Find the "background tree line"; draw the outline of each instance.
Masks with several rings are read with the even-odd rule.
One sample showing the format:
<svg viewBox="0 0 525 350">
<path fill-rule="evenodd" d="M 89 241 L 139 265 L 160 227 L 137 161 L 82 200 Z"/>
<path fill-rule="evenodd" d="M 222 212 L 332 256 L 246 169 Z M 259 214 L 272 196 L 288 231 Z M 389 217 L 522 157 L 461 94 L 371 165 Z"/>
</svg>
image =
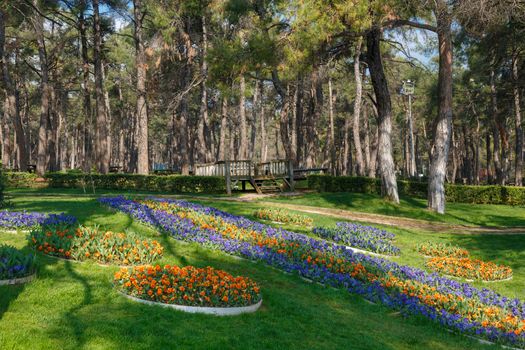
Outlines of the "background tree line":
<svg viewBox="0 0 525 350">
<path fill-rule="evenodd" d="M 1 150 L 3 166 L 24 171 L 33 163 L 38 173 L 68 169 L 95 170 L 104 174 L 112 170 L 145 174 L 160 163 L 187 175 L 196 163 L 230 159 L 292 159 L 298 168 L 328 167 L 332 174 L 381 177 L 384 197 L 398 202 L 396 178 L 429 176 L 429 208 L 444 212 L 444 183 L 457 181 L 473 184 L 489 183 L 522 185 L 523 156 L 522 97 L 524 92 L 525 6 L 517 0 L 433 1 L 397 0 L 300 0 L 157 0 L 19 0 L 0 3 L 0 61 L 2 93 Z M 421 49 L 436 57 L 426 62 L 415 60 L 401 43 L 422 37 Z M 408 113 L 408 100 L 400 91 L 403 79 L 417 81 L 412 114 Z"/>
</svg>

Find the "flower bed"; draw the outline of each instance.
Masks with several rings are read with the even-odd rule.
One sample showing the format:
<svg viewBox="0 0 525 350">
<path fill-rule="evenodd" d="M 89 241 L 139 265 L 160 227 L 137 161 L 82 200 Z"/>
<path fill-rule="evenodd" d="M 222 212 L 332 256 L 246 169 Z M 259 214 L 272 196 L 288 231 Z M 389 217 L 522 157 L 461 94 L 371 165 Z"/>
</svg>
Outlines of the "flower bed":
<svg viewBox="0 0 525 350">
<path fill-rule="evenodd" d="M 426 242 L 422 244 L 420 244 L 415 248 L 418 252 L 426 256 L 435 257 L 446 257 L 465 258 L 470 255 L 467 250 L 451 244 L 445 243 Z"/>
<path fill-rule="evenodd" d="M 427 266 L 432 269 L 440 273 L 472 280 L 495 281 L 508 279 L 512 277 L 512 268 L 505 266 L 496 264 L 492 262 L 486 262 L 479 260 L 468 258 L 440 257 L 436 257 L 427 261 Z"/>
<path fill-rule="evenodd" d="M 401 265 L 381 258 L 368 256 L 354 252 L 341 245 L 312 238 L 304 235 L 275 228 L 211 208 L 183 201 L 155 199 L 139 202 L 117 197 L 99 199 L 101 203 L 124 212 L 143 222 L 154 226 L 180 240 L 195 242 L 207 247 L 254 260 L 260 260 L 287 272 L 297 272 L 302 276 L 323 284 L 346 289 L 350 292 L 361 295 L 367 299 L 401 311 L 404 315 L 411 314 L 421 315 L 459 332 L 478 336 L 488 340 L 515 346 L 525 346 L 525 304 L 519 300 L 508 298 L 488 289 L 477 289 L 467 283 L 463 283 L 415 268 Z"/>
<path fill-rule="evenodd" d="M 349 246 L 362 249 L 380 254 L 391 255 L 400 255 L 400 249 L 393 245 L 394 234 L 377 228 L 354 223 L 342 222 L 338 222 L 335 227 L 329 228 L 319 227 L 313 228 L 313 233 L 325 239 L 328 239 Z"/>
<path fill-rule="evenodd" d="M 0 228 L 9 230 L 22 229 L 29 229 L 34 228 L 40 225 L 74 224 L 77 221 L 75 217 L 63 214 L 50 214 L 48 215 L 36 212 L 20 212 L 0 211 Z"/>
<path fill-rule="evenodd" d="M 2 245 L 0 247 L 0 282 L 21 279 L 35 273 L 34 260 L 34 255 L 23 253 L 12 246 Z"/>
<path fill-rule="evenodd" d="M 174 305 L 203 307 L 226 308 L 251 306 L 261 301 L 260 289 L 256 283 L 246 277 L 234 277 L 226 272 L 209 267 L 203 268 L 198 268 L 191 266 L 182 267 L 166 265 L 164 267 L 157 266 L 141 266 L 130 269 L 122 269 L 115 274 L 114 281 L 116 288 L 125 294 L 139 299 Z"/>
<path fill-rule="evenodd" d="M 254 212 L 253 216 L 259 219 L 273 221 L 277 222 L 282 223 L 292 224 L 300 226 L 311 226 L 314 220 L 307 216 L 291 213 L 285 210 L 281 209 L 259 209 Z"/>
<path fill-rule="evenodd" d="M 150 263 L 161 257 L 163 252 L 163 248 L 157 241 L 144 239 L 140 236 L 133 233 L 117 233 L 100 231 L 96 228 L 54 225 L 56 226 L 47 226 L 40 230 L 33 230 L 28 237 L 31 243 L 38 250 L 46 254 L 62 258 L 82 261 L 88 259 L 94 260 L 103 264 L 134 265 Z"/>
</svg>

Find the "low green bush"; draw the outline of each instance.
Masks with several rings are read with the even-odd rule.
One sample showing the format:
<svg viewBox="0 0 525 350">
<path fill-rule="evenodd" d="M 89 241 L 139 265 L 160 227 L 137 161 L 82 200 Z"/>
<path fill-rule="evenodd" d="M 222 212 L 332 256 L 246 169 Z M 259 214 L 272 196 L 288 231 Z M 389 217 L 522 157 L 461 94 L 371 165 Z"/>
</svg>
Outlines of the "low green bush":
<svg viewBox="0 0 525 350">
<path fill-rule="evenodd" d="M 104 175 L 100 174 L 70 173 L 55 172 L 46 174 L 45 178 L 48 182 L 48 186 L 52 188 L 91 188 L 113 190 L 132 190 L 162 192 L 179 193 L 217 193 L 224 192 L 226 188 L 224 177 L 190 176 L 171 175 L 167 176 L 128 174 L 108 174 Z"/>
<path fill-rule="evenodd" d="M 34 173 L 24 172 L 13 172 L 7 171 L 3 174 L 5 178 L 5 187 L 10 188 L 33 188 L 43 185 L 37 181 L 38 175 Z"/>
<path fill-rule="evenodd" d="M 446 201 L 453 202 L 479 204 L 525 205 L 525 187 L 501 186 L 497 185 L 481 186 L 445 184 Z M 381 180 L 377 178 L 342 176 L 318 175 L 310 175 L 308 178 L 308 187 L 319 192 L 348 192 L 374 194 L 381 194 Z M 399 194 L 413 197 L 423 198 L 427 198 L 427 183 L 414 181 L 398 180 L 398 190 Z"/>
</svg>

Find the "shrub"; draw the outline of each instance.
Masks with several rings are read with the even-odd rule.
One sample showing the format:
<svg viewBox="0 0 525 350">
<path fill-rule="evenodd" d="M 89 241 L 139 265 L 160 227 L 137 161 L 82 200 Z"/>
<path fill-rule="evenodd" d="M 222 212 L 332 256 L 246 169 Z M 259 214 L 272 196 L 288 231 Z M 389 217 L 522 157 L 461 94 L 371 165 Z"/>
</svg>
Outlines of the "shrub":
<svg viewBox="0 0 525 350">
<path fill-rule="evenodd" d="M 225 191 L 225 179 L 221 177 L 193 176 L 187 176 L 171 175 L 167 176 L 149 175 L 127 174 L 104 174 L 67 173 L 58 172 L 45 174 L 45 178 L 49 181 L 49 187 L 58 188 L 73 188 L 94 187 L 99 189 L 116 190 L 134 190 L 160 192 L 199 193 L 217 193 Z"/>
<path fill-rule="evenodd" d="M 304 215 L 294 214 L 282 209 L 260 209 L 255 211 L 253 215 L 257 218 L 265 220 L 276 221 L 276 222 L 293 224 L 301 226 L 311 226 L 314 220 L 309 217 Z"/>
<path fill-rule="evenodd" d="M 446 243 L 424 242 L 426 243 L 419 244 L 416 248 L 418 252 L 424 255 L 434 257 L 453 257 L 460 258 L 467 257 L 471 254 L 465 249 L 461 248 L 457 246 Z"/>
<path fill-rule="evenodd" d="M 37 181 L 38 175 L 34 173 L 24 172 L 5 172 L 5 187 L 10 188 L 32 188 L 41 187 L 46 184 Z"/>
<path fill-rule="evenodd" d="M 131 265 L 150 263 L 161 257 L 163 252 L 163 248 L 157 241 L 144 239 L 140 236 L 130 232 L 126 233 L 117 233 L 100 231 L 96 228 L 65 226 L 51 226 L 45 227 L 41 230 L 36 230 L 31 232 L 28 237 L 32 245 L 38 250 L 46 254 L 68 259 L 81 261 L 89 259 L 106 264 Z"/>
<path fill-rule="evenodd" d="M 484 262 L 484 261 L 467 258 L 443 257 L 436 257 L 431 259 L 427 262 L 427 266 L 432 269 L 443 274 L 450 275 L 467 279 L 489 281 L 503 280 L 512 277 L 512 270 L 510 267 L 502 265 L 498 265 L 492 262 Z"/>
<path fill-rule="evenodd" d="M 142 299 L 168 304 L 208 307 L 232 307 L 247 306 L 255 304 L 261 300 L 259 288 L 255 282 L 245 277 L 234 277 L 226 272 L 209 267 L 203 268 L 198 268 L 191 266 L 182 267 L 166 265 L 164 267 L 157 266 L 141 266 L 130 269 L 122 269 L 114 275 L 114 285 L 123 293 Z"/>
<path fill-rule="evenodd" d="M 525 205 L 525 188 L 521 187 L 503 186 L 494 185 L 486 186 L 456 185 L 458 184 L 445 184 L 446 201 L 453 202 L 480 204 Z M 319 192 L 348 192 L 374 194 L 381 194 L 381 183 L 380 179 L 374 178 L 343 176 L 317 175 L 310 175 L 308 178 L 308 187 Z M 427 198 L 427 183 L 414 181 L 397 180 L 399 194 L 409 196 L 423 198 Z"/>
<path fill-rule="evenodd" d="M 329 228 L 317 227 L 313 229 L 313 233 L 322 238 L 329 239 L 342 244 L 349 246 L 366 250 L 377 253 L 391 255 L 399 255 L 401 250 L 392 244 L 395 235 L 393 233 L 373 227 L 354 223 L 338 222 L 335 227 Z"/>
<path fill-rule="evenodd" d="M 6 280 L 25 277 L 34 273 L 34 254 L 25 254 L 15 248 L 11 246 L 4 245 L 0 245 L 0 280 Z"/>
</svg>

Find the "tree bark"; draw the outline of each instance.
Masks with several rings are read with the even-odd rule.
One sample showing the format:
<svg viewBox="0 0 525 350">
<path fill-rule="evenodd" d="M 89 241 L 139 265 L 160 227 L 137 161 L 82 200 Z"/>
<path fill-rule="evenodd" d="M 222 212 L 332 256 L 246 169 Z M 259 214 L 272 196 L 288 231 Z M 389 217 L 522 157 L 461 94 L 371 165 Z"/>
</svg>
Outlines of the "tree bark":
<svg viewBox="0 0 525 350">
<path fill-rule="evenodd" d="M 0 70 L 2 75 L 6 96 L 6 103 L 4 106 L 4 111 L 14 123 L 17 147 L 18 149 L 18 159 L 19 169 L 26 172 L 29 161 L 29 155 L 26 146 L 26 139 L 20 112 L 19 92 L 18 92 L 15 84 L 12 80 L 8 65 L 8 56 L 5 47 L 5 32 L 6 22 L 5 13 L 0 9 Z"/>
<path fill-rule="evenodd" d="M 330 167 L 332 175 L 336 175 L 336 158 L 335 139 L 335 135 L 334 112 L 334 107 L 335 97 L 333 93 L 332 84 L 332 80 L 330 76 L 328 83 L 329 91 L 329 124 L 330 132 L 329 139 Z"/>
<path fill-rule="evenodd" d="M 496 182 L 501 185 L 504 185 L 505 181 L 504 173 L 503 168 L 501 161 L 500 155 L 501 151 L 501 142 L 499 129 L 498 125 L 499 121 L 499 111 L 497 97 L 497 93 L 495 79 L 495 73 L 494 68 L 491 68 L 490 77 L 491 105 L 492 113 L 492 117 L 490 120 L 493 138 L 493 154 L 492 156 L 494 164 L 496 178 Z"/>
<path fill-rule="evenodd" d="M 392 111 L 390 95 L 388 88 L 388 83 L 385 74 L 381 54 L 380 44 L 382 33 L 378 27 L 373 27 L 367 34 L 367 57 L 372 83 L 376 97 L 378 126 L 378 152 L 380 171 L 382 186 L 382 196 L 386 199 L 395 203 L 399 203 L 399 199 L 392 150 L 391 134 L 392 128 Z"/>
<path fill-rule="evenodd" d="M 516 138 L 515 151 L 516 155 L 515 162 L 515 186 L 523 186 L 523 166 L 524 160 L 523 153 L 524 135 L 522 126 L 521 109 L 521 96 L 519 86 L 518 59 L 518 55 L 516 51 L 515 51 L 512 58 L 512 66 L 513 88 L 514 107 L 515 121 L 515 128 Z"/>
<path fill-rule="evenodd" d="M 354 76 L 356 88 L 356 94 L 354 102 L 353 127 L 353 139 L 355 151 L 356 170 L 357 176 L 363 176 L 365 173 L 365 169 L 362 150 L 361 144 L 360 133 L 360 119 L 362 100 L 362 80 L 360 62 L 361 49 L 362 43 L 360 38 L 356 46 L 356 50 L 354 56 Z"/>
<path fill-rule="evenodd" d="M 246 103 L 245 99 L 246 89 L 246 84 L 244 75 L 241 75 L 240 79 L 239 88 L 239 110 L 240 134 L 239 157 L 240 160 L 246 160 L 248 157 L 248 135 L 247 131 L 246 108 Z"/>
<path fill-rule="evenodd" d="M 135 28 L 134 37 L 135 43 L 137 79 L 136 84 L 137 101 L 136 102 L 136 116 L 138 129 L 137 148 L 137 174 L 149 174 L 149 158 L 148 135 L 148 115 L 146 97 L 147 97 L 146 84 L 147 65 L 146 61 L 144 44 L 142 32 L 142 22 L 145 15 L 143 7 L 142 0 L 133 0 L 134 8 L 134 18 Z"/>
<path fill-rule="evenodd" d="M 84 116 L 83 125 L 82 158 L 81 160 L 84 171 L 88 171 L 91 167 L 92 161 L 92 140 L 90 134 L 91 124 L 92 118 L 91 97 L 89 86 L 90 78 L 89 66 L 90 66 L 88 51 L 87 26 L 85 18 L 85 12 L 87 8 L 86 0 L 81 0 L 79 8 L 78 27 L 80 38 L 80 47 L 82 62 L 82 84 L 83 106 Z"/>
<path fill-rule="evenodd" d="M 228 111 L 228 106 L 227 97 L 223 95 L 222 99 L 221 118 L 220 132 L 218 153 L 217 157 L 219 161 L 229 160 L 230 157 L 226 158 L 226 134 L 228 126 L 228 121 L 227 117 Z"/>
<path fill-rule="evenodd" d="M 96 146 L 95 148 L 97 168 L 100 173 L 105 174 L 109 172 L 110 155 L 108 151 L 108 130 L 105 99 L 104 92 L 104 85 L 102 59 L 102 35 L 100 23 L 99 0 L 92 0 L 93 12 L 94 47 L 95 88 L 96 100 Z"/>
<path fill-rule="evenodd" d="M 47 131 L 49 127 L 50 100 L 51 88 L 49 84 L 49 69 L 45 44 L 43 19 L 39 13 L 35 11 L 32 20 L 37 40 L 37 44 L 40 64 L 40 71 L 41 78 L 40 87 L 41 95 L 40 120 L 38 134 L 38 140 L 37 161 L 36 170 L 39 175 L 43 175 L 48 169 L 47 153 L 48 147 L 48 135 Z M 38 9 L 39 4 L 37 0 L 33 0 L 33 5 L 35 9 Z"/>
<path fill-rule="evenodd" d="M 433 139 L 433 145 L 430 164 L 428 194 L 428 208 L 441 214 L 445 213 L 445 180 L 448 156 L 449 154 L 452 125 L 452 78 L 453 52 L 451 28 L 452 21 L 448 12 L 447 5 L 441 0 L 437 4 L 436 14 L 438 30 L 439 62 L 438 87 L 438 115 L 434 122 Z"/>
</svg>

